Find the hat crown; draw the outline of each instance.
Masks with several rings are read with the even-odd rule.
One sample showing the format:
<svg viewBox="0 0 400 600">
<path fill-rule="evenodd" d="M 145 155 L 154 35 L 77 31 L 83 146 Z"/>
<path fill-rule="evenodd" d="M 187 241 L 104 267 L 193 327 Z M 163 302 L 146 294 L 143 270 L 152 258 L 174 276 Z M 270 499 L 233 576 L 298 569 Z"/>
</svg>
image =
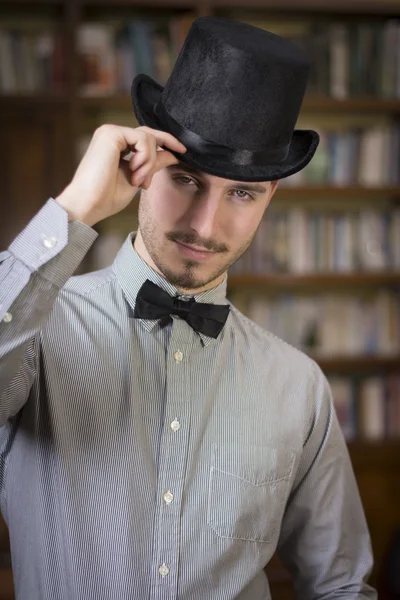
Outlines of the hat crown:
<svg viewBox="0 0 400 600">
<path fill-rule="evenodd" d="M 247 24 L 217 17 L 200 17 L 193 22 L 169 79 L 161 95 L 161 101 L 167 113 L 181 125 L 208 140 L 235 149 L 257 150 L 269 148 L 279 149 L 289 145 L 291 140 L 306 89 L 310 67 L 309 60 L 302 50 L 287 40 L 272 33 Z"/>
</svg>

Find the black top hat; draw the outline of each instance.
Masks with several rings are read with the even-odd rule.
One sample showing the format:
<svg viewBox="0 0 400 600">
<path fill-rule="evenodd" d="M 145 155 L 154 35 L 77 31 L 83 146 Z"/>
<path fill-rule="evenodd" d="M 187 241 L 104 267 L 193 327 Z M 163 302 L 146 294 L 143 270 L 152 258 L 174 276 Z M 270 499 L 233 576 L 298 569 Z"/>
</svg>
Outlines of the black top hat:
<svg viewBox="0 0 400 600">
<path fill-rule="evenodd" d="M 306 88 L 310 64 L 304 53 L 289 41 L 272 33 L 247 24 L 224 18 L 200 17 L 193 22 L 170 76 L 164 88 L 145 74 L 136 75 L 132 83 L 131 93 L 134 110 L 139 124 L 171 133 L 188 148 L 185 154 L 174 153 L 181 161 L 210 174 L 239 181 L 268 181 L 284 178 L 299 171 L 309 163 L 319 143 L 319 135 L 313 130 L 294 130 Z"/>
</svg>

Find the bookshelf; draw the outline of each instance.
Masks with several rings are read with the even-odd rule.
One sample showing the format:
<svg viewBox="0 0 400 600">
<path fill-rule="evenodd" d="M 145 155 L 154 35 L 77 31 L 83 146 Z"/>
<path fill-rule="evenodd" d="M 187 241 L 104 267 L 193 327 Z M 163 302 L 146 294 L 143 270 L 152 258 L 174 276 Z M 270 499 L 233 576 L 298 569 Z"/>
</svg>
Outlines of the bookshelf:
<svg viewBox="0 0 400 600">
<path fill-rule="evenodd" d="M 139 18 L 189 18 L 209 14 L 272 22 L 280 31 L 289 23 L 295 38 L 307 23 L 343 22 L 353 24 L 362 21 L 368 24 L 392 22 L 400 17 L 400 1 L 393 0 L 232 0 L 67 0 L 0 0 L 0 28 L 34 22 L 46 32 L 55 29 L 63 35 L 63 53 L 52 63 L 59 76 L 57 91 L 49 85 L 35 91 L 0 93 L 0 125 L 4 140 L 0 153 L 0 174 L 5 190 L 0 228 L 1 247 L 7 245 L 50 195 L 57 195 L 70 179 L 79 161 L 79 143 L 85 135 L 89 137 L 97 125 L 112 120 L 135 126 L 129 93 L 122 91 L 90 96 L 82 94 L 79 54 L 79 31 L 84 24 L 115 19 L 123 22 Z M 375 584 L 386 547 L 393 530 L 399 523 L 397 507 L 400 500 L 398 473 L 400 465 L 400 439 L 365 439 L 361 437 L 349 441 L 349 448 L 371 531 L 376 562 L 372 580 Z M 387 268 L 372 272 L 358 270 L 350 273 L 327 271 L 298 273 L 288 272 L 236 272 L 229 277 L 229 293 L 234 295 L 244 290 L 257 297 L 274 298 L 290 293 L 296 297 L 324 292 L 362 294 L 379 290 L 400 291 L 400 269 Z M 390 210 L 400 205 L 400 177 L 396 182 L 388 181 L 366 186 L 353 179 L 341 184 L 323 181 L 280 187 L 271 205 L 279 207 L 306 206 L 340 210 L 361 210 L 364 205 L 374 209 Z M 313 124 L 317 130 L 326 125 L 343 130 L 355 121 L 360 128 L 371 128 L 377 122 L 385 126 L 400 123 L 400 92 L 395 98 L 363 93 L 351 94 L 341 99 L 311 89 L 305 99 L 299 123 Z M 328 376 L 355 377 L 360 381 L 365 377 L 390 377 L 399 372 L 400 350 L 390 354 L 370 355 L 364 354 L 350 355 L 337 354 L 315 358 Z M 113 231 L 123 238 L 136 226 L 136 200 L 125 212 L 98 225 L 102 237 Z M 288 576 L 275 560 L 269 568 L 272 591 L 279 599 L 292 598 Z M 10 570 L 0 568 L 0 600 L 11 597 Z M 95 255 L 90 255 L 84 268 L 88 270 L 96 264 Z M 28 174 L 29 194 L 20 173 Z"/>
</svg>

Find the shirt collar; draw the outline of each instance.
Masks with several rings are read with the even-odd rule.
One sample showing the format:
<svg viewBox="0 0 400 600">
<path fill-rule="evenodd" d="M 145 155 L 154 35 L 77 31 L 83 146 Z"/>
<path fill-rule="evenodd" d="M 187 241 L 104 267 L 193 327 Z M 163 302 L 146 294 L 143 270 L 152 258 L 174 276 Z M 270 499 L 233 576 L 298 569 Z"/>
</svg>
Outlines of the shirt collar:
<svg viewBox="0 0 400 600">
<path fill-rule="evenodd" d="M 177 296 L 183 299 L 194 298 L 196 302 L 210 303 L 215 304 L 229 304 L 226 297 L 227 279 L 227 274 L 219 285 L 204 292 L 193 295 L 186 295 L 181 292 L 166 279 L 147 264 L 136 251 L 133 245 L 136 236 L 136 232 L 131 232 L 127 237 L 114 260 L 112 267 L 116 275 L 118 281 L 130 306 L 134 310 L 136 302 L 136 298 L 139 291 L 144 282 L 148 279 L 157 285 L 172 296 Z M 147 331 L 151 331 L 160 320 L 149 320 L 139 319 Z M 199 332 L 199 335 L 205 345 L 208 345 L 214 339 Z"/>
</svg>

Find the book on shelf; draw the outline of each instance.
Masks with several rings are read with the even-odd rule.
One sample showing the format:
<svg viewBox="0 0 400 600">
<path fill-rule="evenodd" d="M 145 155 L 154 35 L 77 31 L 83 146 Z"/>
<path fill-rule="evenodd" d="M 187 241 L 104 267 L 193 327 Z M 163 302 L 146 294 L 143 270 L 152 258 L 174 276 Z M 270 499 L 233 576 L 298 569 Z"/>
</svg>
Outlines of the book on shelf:
<svg viewBox="0 0 400 600">
<path fill-rule="evenodd" d="M 332 397 L 336 413 L 346 441 L 350 441 L 356 438 L 358 434 L 357 417 L 357 409 L 356 405 L 357 391 L 356 384 L 353 378 L 341 376 L 331 376 L 328 373 L 327 378 L 331 387 Z"/>
<path fill-rule="evenodd" d="M 385 388 L 381 378 L 377 377 L 371 377 L 361 383 L 360 390 L 358 411 L 359 421 L 359 426 L 363 436 L 369 439 L 381 439 L 385 434 Z"/>
<path fill-rule="evenodd" d="M 37 94 L 41 92 L 60 94 L 64 93 L 66 89 L 67 74 L 66 53 L 66 43 L 64 33 L 57 28 L 44 30 L 36 29 L 24 29 L 21 25 L 21 29 L 15 28 L 10 29 L 0 28 L 0 93 L 6 95 Z"/>
<path fill-rule="evenodd" d="M 113 35 L 111 27 L 97 26 L 96 24 L 88 23 L 78 29 L 77 41 L 79 62 L 79 76 L 80 92 L 84 95 L 101 95 L 104 93 L 114 93 L 116 90 L 116 56 L 112 50 Z"/>
<path fill-rule="evenodd" d="M 381 376 L 369 376 L 363 377 L 357 376 L 329 375 L 327 377 L 331 388 L 334 407 L 345 438 L 348 442 L 353 440 L 378 441 L 400 438 L 400 376 L 396 374 Z"/>
</svg>

